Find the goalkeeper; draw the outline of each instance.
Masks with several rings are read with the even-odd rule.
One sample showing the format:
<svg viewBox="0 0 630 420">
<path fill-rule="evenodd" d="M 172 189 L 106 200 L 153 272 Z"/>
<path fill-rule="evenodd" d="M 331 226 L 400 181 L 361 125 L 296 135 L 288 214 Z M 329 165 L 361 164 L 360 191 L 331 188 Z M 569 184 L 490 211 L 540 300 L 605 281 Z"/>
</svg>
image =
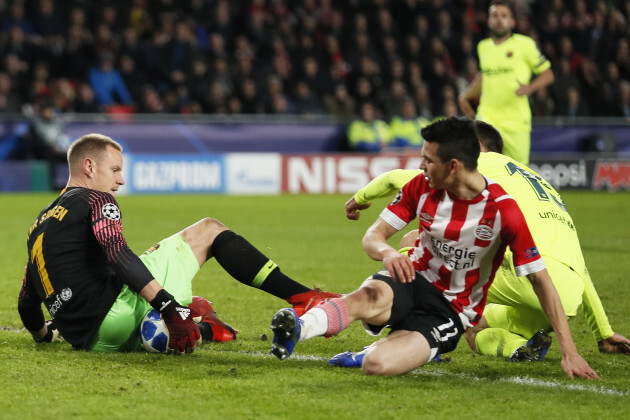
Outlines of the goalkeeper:
<svg viewBox="0 0 630 420">
<path fill-rule="evenodd" d="M 238 281 L 286 300 L 302 313 L 323 298 L 340 296 L 305 287 L 284 275 L 275 264 L 245 240 L 215 219 L 205 218 L 157 244 L 139 258 L 131 251 L 122 232 L 121 214 L 115 196 L 120 186 L 124 185 L 122 147 L 109 137 L 98 134 L 88 134 L 75 141 L 67 152 L 70 174 L 67 186 L 58 197 L 41 212 L 31 227 L 27 236 L 28 261 L 18 303 L 18 310 L 23 323 L 36 341 L 51 342 L 60 334 L 76 349 L 103 351 L 130 351 L 142 349 L 138 327 L 145 314 L 153 307 L 160 312 L 170 334 L 169 352 L 191 352 L 202 335 L 214 341 L 228 341 L 235 338 L 235 331 L 217 319 L 206 300 L 193 301 L 191 281 L 202 265 L 213 256 L 224 269 Z M 54 322 L 46 322 L 41 305 L 43 301 Z M 200 327 L 192 319 L 201 316 Z"/>
<path fill-rule="evenodd" d="M 502 150 L 502 139 L 497 130 L 487 123 L 475 121 L 482 151 L 478 163 L 479 172 L 500 184 L 519 204 L 560 297 L 567 317 L 573 317 L 581 305 L 600 352 L 630 354 L 630 340 L 612 330 L 600 300 L 592 283 L 584 261 L 575 227 L 560 195 L 542 178 L 530 169 L 506 156 L 499 154 Z M 485 354 L 502 356 L 508 358 L 518 353 L 539 330 L 549 330 L 551 326 L 528 280 L 515 275 L 511 254 L 508 249 L 503 261 L 488 292 L 484 315 L 478 325 L 466 332 L 467 341 L 473 350 Z M 373 199 L 394 194 L 422 171 L 399 169 L 380 175 L 356 193 L 345 205 L 346 216 L 354 221 L 360 217 L 360 211 L 369 207 Z M 412 246 L 418 232 L 412 232 L 403 239 L 403 246 Z"/>
</svg>

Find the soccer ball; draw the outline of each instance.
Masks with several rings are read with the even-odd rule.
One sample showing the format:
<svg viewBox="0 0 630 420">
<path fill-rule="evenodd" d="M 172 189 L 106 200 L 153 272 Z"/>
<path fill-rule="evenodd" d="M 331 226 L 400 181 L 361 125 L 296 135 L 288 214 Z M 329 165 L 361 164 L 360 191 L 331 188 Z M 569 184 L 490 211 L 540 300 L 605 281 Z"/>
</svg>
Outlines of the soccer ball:
<svg viewBox="0 0 630 420">
<path fill-rule="evenodd" d="M 161 317 L 160 313 L 152 308 L 144 317 L 140 325 L 140 334 L 143 346 L 149 352 L 166 353 L 170 337 L 169 332 Z"/>
</svg>

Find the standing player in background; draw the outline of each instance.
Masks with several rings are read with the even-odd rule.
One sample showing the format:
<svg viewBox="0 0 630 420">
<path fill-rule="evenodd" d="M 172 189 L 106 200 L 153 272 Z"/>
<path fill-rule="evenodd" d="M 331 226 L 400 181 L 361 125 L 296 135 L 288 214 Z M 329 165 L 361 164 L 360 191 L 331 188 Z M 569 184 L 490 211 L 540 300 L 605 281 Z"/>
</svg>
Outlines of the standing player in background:
<svg viewBox="0 0 630 420">
<path fill-rule="evenodd" d="M 136 256 L 127 245 L 121 222 L 122 217 L 115 195 L 124 182 L 122 175 L 123 159 L 121 146 L 109 137 L 98 134 L 88 134 L 75 141 L 67 152 L 70 174 L 67 186 L 56 200 L 41 212 L 29 230 L 27 241 L 28 262 L 22 288 L 19 295 L 18 310 L 23 323 L 36 341 L 51 342 L 59 332 L 75 349 L 102 351 L 131 351 L 142 349 L 138 327 L 144 316 L 152 307 L 160 312 L 170 334 L 169 350 L 175 352 L 191 352 L 202 334 L 193 320 L 194 316 L 201 316 L 200 327 L 210 332 L 212 341 L 226 341 L 235 338 L 235 332 L 216 318 L 211 307 L 203 301 L 194 302 L 192 298 L 191 281 L 202 265 L 214 256 L 219 264 L 238 281 L 286 300 L 300 313 L 323 299 L 340 295 L 309 289 L 284 275 L 276 265 L 248 242 L 215 219 L 205 218 L 157 244 L 140 257 Z M 54 327 L 43 319 L 42 301 L 52 316 Z M 185 306 L 192 302 L 193 310 Z"/>
<path fill-rule="evenodd" d="M 502 186 L 517 202 L 523 213 L 538 249 L 541 254 L 560 297 L 566 316 L 570 319 L 582 305 L 589 326 L 601 352 L 630 354 L 630 340 L 612 330 L 598 295 L 593 285 L 584 261 L 575 227 L 560 195 L 542 178 L 528 168 L 501 154 L 502 142 L 500 134 L 490 125 L 481 121 L 475 121 L 482 152 L 478 162 L 479 171 Z M 531 354 L 531 347 L 526 346 L 527 340 L 541 330 L 549 330 L 551 326 L 531 286 L 525 277 L 517 277 L 513 266 L 510 252 L 506 251 L 504 259 L 488 292 L 488 302 L 484 310 L 484 316 L 477 326 L 467 330 L 466 337 L 472 349 L 484 354 L 512 357 L 514 361 L 539 360 L 544 354 Z M 394 194 L 413 178 L 420 174 L 421 170 L 404 170 L 400 169 L 380 175 L 356 193 L 345 205 L 346 216 L 353 221 L 360 217 L 359 211 L 368 208 L 374 199 Z M 352 359 L 349 353 L 338 355 L 330 364 L 346 365 L 349 361 L 360 366 L 360 354 Z M 414 246 L 415 236 L 405 237 L 403 246 Z"/>
<path fill-rule="evenodd" d="M 568 376 L 599 377 L 577 353 L 559 297 L 517 204 L 498 184 L 482 175 L 477 169 L 480 148 L 473 122 L 463 118 L 449 118 L 433 123 L 422 130 L 424 141 L 420 168 L 425 172 L 408 182 L 363 237 L 363 247 L 371 258 L 382 261 L 385 269 L 369 277 L 358 290 L 342 297 L 327 300 L 298 318 L 293 310 L 287 308 L 277 312 L 272 321 L 274 340 L 271 352 L 282 360 L 291 354 L 297 342 L 316 336 L 337 334 L 355 320 L 361 320 L 368 331 L 378 333 L 388 325 L 392 328 L 391 334 L 370 346 L 363 359 L 362 369 L 365 374 L 392 375 L 406 373 L 436 358 L 439 354 L 453 351 L 465 329 L 473 328 L 481 320 L 488 290 L 508 246 L 511 250 L 515 271 L 529 280 L 557 335 L 562 355 L 562 368 Z M 416 217 L 420 218 L 419 237 L 414 246 L 406 255 L 401 254 L 386 242 L 390 237 L 407 226 Z"/>
<path fill-rule="evenodd" d="M 516 24 L 509 3 L 505 1 L 493 1 L 489 9 L 488 25 L 491 37 L 481 41 L 477 48 L 481 72 L 459 96 L 459 105 L 465 116 L 485 121 L 498 129 L 504 140 L 504 154 L 528 166 L 531 146 L 531 111 L 529 103 L 529 96 L 552 83 L 554 78 L 550 63 L 539 51 L 534 40 L 524 35 L 511 33 Z M 476 116 L 470 101 L 479 99 L 479 104 Z M 532 75 L 538 75 L 532 81 Z"/>
</svg>

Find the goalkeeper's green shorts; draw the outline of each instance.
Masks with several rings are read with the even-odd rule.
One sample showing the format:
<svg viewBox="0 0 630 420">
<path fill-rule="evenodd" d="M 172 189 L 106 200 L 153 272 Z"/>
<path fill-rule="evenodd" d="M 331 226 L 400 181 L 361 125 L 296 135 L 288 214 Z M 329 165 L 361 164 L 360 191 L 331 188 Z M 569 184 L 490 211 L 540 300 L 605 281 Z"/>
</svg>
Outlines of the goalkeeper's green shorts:
<svg viewBox="0 0 630 420">
<path fill-rule="evenodd" d="M 180 234 L 176 234 L 161 241 L 139 257 L 159 284 L 170 293 L 181 305 L 189 305 L 192 300 L 192 280 L 200 268 L 199 264 L 191 248 Z M 96 351 L 108 352 L 125 351 L 138 351 L 143 349 L 139 333 L 139 325 L 146 314 L 152 307 L 147 301 L 131 290 L 125 284 L 105 318 L 92 342 L 90 349 Z"/>
</svg>

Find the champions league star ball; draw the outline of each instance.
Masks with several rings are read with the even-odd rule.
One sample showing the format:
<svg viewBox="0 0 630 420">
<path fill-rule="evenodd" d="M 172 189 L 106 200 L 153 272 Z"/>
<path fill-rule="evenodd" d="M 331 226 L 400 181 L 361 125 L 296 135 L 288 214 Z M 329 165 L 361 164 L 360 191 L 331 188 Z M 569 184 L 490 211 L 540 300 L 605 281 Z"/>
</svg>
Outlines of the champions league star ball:
<svg viewBox="0 0 630 420">
<path fill-rule="evenodd" d="M 140 325 L 140 334 L 143 346 L 149 352 L 166 353 L 169 341 L 169 333 L 167 328 L 163 321 L 159 312 L 153 309 L 152 308 L 145 316 Z"/>
</svg>

